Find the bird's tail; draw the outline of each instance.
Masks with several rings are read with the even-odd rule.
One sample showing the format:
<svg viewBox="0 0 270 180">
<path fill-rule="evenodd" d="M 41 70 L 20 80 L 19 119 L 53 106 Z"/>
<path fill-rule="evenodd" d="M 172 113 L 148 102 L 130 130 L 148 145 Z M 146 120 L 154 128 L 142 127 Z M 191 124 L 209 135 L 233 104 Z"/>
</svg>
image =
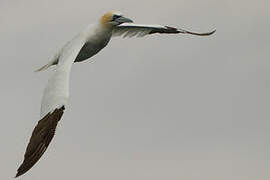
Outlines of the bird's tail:
<svg viewBox="0 0 270 180">
<path fill-rule="evenodd" d="M 54 59 L 52 60 L 47 64 L 43 66 L 36 70 L 34 71 L 37 72 L 44 71 L 45 70 L 49 68 L 49 67 L 58 63 L 58 59 Z"/>
</svg>

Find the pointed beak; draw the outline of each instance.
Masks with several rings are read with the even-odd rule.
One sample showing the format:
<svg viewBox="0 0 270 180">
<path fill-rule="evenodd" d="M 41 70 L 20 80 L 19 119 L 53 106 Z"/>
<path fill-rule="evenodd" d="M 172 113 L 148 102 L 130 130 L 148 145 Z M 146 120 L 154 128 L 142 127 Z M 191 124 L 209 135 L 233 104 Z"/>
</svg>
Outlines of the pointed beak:
<svg viewBox="0 0 270 180">
<path fill-rule="evenodd" d="M 116 21 L 121 24 L 122 23 L 132 23 L 134 22 L 130 19 L 122 16 L 122 17 L 117 18 Z"/>
</svg>

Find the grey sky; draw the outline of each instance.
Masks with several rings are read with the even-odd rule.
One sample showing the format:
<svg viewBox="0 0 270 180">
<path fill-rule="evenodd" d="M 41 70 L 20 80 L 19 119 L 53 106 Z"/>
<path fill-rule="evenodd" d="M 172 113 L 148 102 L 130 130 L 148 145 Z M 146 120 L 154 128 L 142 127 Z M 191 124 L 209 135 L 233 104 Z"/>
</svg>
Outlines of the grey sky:
<svg viewBox="0 0 270 180">
<path fill-rule="evenodd" d="M 39 162 L 20 179 L 38 180 L 49 179 L 89 179 L 102 180 L 109 179 L 126 180 L 173 179 L 196 180 L 266 180 L 270 178 L 269 108 L 270 72 L 269 54 L 270 40 L 269 1 L 219 0 L 188 1 L 178 0 L 169 1 L 151 0 L 147 1 L 139 0 L 134 1 L 118 0 L 109 1 L 101 0 L 80 0 L 76 1 L 52 0 L 43 1 L 29 0 L 12 1 L 8 0 L 0 0 L 0 60 L 0 80 L 1 84 L 0 103 L 2 122 L 0 133 L 1 146 L 0 151 L 0 179 L 11 179 L 23 159 L 23 155 L 33 129 L 39 119 L 40 102 L 44 88 L 53 69 L 40 73 L 32 72 L 46 63 L 63 44 L 90 23 L 96 20 L 105 12 L 111 10 L 118 10 L 138 23 L 164 24 L 201 32 L 217 28 L 217 33 L 209 37 L 195 37 L 184 35 L 155 35 L 137 39 L 128 39 L 114 38 L 107 47 L 94 57 L 95 63 L 84 62 L 74 65 L 72 70 L 70 103 L 57 129 L 56 135 L 48 149 Z"/>
</svg>

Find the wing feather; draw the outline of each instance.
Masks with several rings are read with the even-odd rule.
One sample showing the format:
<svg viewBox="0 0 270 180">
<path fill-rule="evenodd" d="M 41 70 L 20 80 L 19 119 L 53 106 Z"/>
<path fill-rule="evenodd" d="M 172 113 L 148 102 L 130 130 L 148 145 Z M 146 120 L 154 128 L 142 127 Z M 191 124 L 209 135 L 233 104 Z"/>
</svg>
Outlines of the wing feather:
<svg viewBox="0 0 270 180">
<path fill-rule="evenodd" d="M 44 153 L 48 147 L 55 133 L 56 127 L 63 114 L 64 110 L 64 106 L 63 106 L 59 109 L 57 109 L 53 112 L 48 114 L 40 120 L 34 129 L 26 150 L 23 163 L 21 164 L 17 171 L 16 177 L 17 177 L 25 173 L 35 165 L 35 164 L 41 157 Z"/>
<path fill-rule="evenodd" d="M 200 36 L 208 36 L 214 33 L 216 30 L 210 32 L 202 33 L 193 32 L 178 28 L 171 27 L 167 26 L 157 25 L 146 25 L 130 23 L 125 23 L 118 26 L 113 29 L 113 36 L 133 37 L 142 37 L 147 35 L 156 33 L 167 34 L 177 34 L 179 33 L 188 34 Z"/>
<path fill-rule="evenodd" d="M 23 162 L 18 169 L 15 178 L 25 173 L 34 166 L 44 153 L 48 147 L 55 133 L 56 127 L 63 114 L 68 99 L 69 93 L 69 78 L 72 65 L 76 58 L 80 50 L 83 46 L 85 42 L 85 37 L 78 35 L 64 47 L 54 74 L 49 80 L 44 92 L 42 101 L 41 110 L 41 119 L 33 130 L 32 135 L 26 149 Z"/>
<path fill-rule="evenodd" d="M 69 42 L 64 48 L 61 55 L 60 56 L 59 61 L 54 74 L 49 80 L 47 85 L 44 91 L 43 97 L 41 105 L 41 118 L 43 117 L 50 112 L 54 111 L 57 108 L 59 108 L 67 104 L 68 99 L 69 95 L 69 80 L 71 68 L 76 58 L 86 41 L 86 37 L 84 37 L 82 33 L 81 37 L 80 35 L 79 35 Z"/>
</svg>

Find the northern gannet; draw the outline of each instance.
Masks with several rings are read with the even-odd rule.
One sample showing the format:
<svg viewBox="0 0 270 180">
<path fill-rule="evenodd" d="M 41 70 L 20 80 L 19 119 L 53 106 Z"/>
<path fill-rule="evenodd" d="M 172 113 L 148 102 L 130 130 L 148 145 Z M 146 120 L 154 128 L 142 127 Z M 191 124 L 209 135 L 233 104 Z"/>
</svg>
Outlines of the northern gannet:
<svg viewBox="0 0 270 180">
<path fill-rule="evenodd" d="M 83 61 L 95 55 L 108 44 L 112 36 L 134 37 L 132 36 L 142 37 L 146 35 L 155 33 L 176 34 L 181 33 L 202 36 L 207 36 L 212 34 L 216 31 L 205 33 L 196 33 L 177 28 L 159 25 L 146 25 L 134 24 L 132 20 L 123 16 L 122 13 L 113 11 L 114 12 L 109 12 L 103 15 L 97 23 L 90 25 L 83 31 L 76 36 L 70 41 L 65 44 L 64 46 L 49 63 L 37 70 L 38 71 L 44 70 L 53 65 L 57 65 L 54 74 L 50 77 L 47 85 L 44 91 L 41 106 L 40 119 L 34 129 L 24 155 L 24 160 L 18 169 L 15 178 L 25 173 L 34 166 L 34 165 L 40 158 L 46 150 L 50 143 L 55 133 L 56 127 L 63 114 L 69 95 L 69 80 L 71 68 L 73 63 Z"/>
</svg>

